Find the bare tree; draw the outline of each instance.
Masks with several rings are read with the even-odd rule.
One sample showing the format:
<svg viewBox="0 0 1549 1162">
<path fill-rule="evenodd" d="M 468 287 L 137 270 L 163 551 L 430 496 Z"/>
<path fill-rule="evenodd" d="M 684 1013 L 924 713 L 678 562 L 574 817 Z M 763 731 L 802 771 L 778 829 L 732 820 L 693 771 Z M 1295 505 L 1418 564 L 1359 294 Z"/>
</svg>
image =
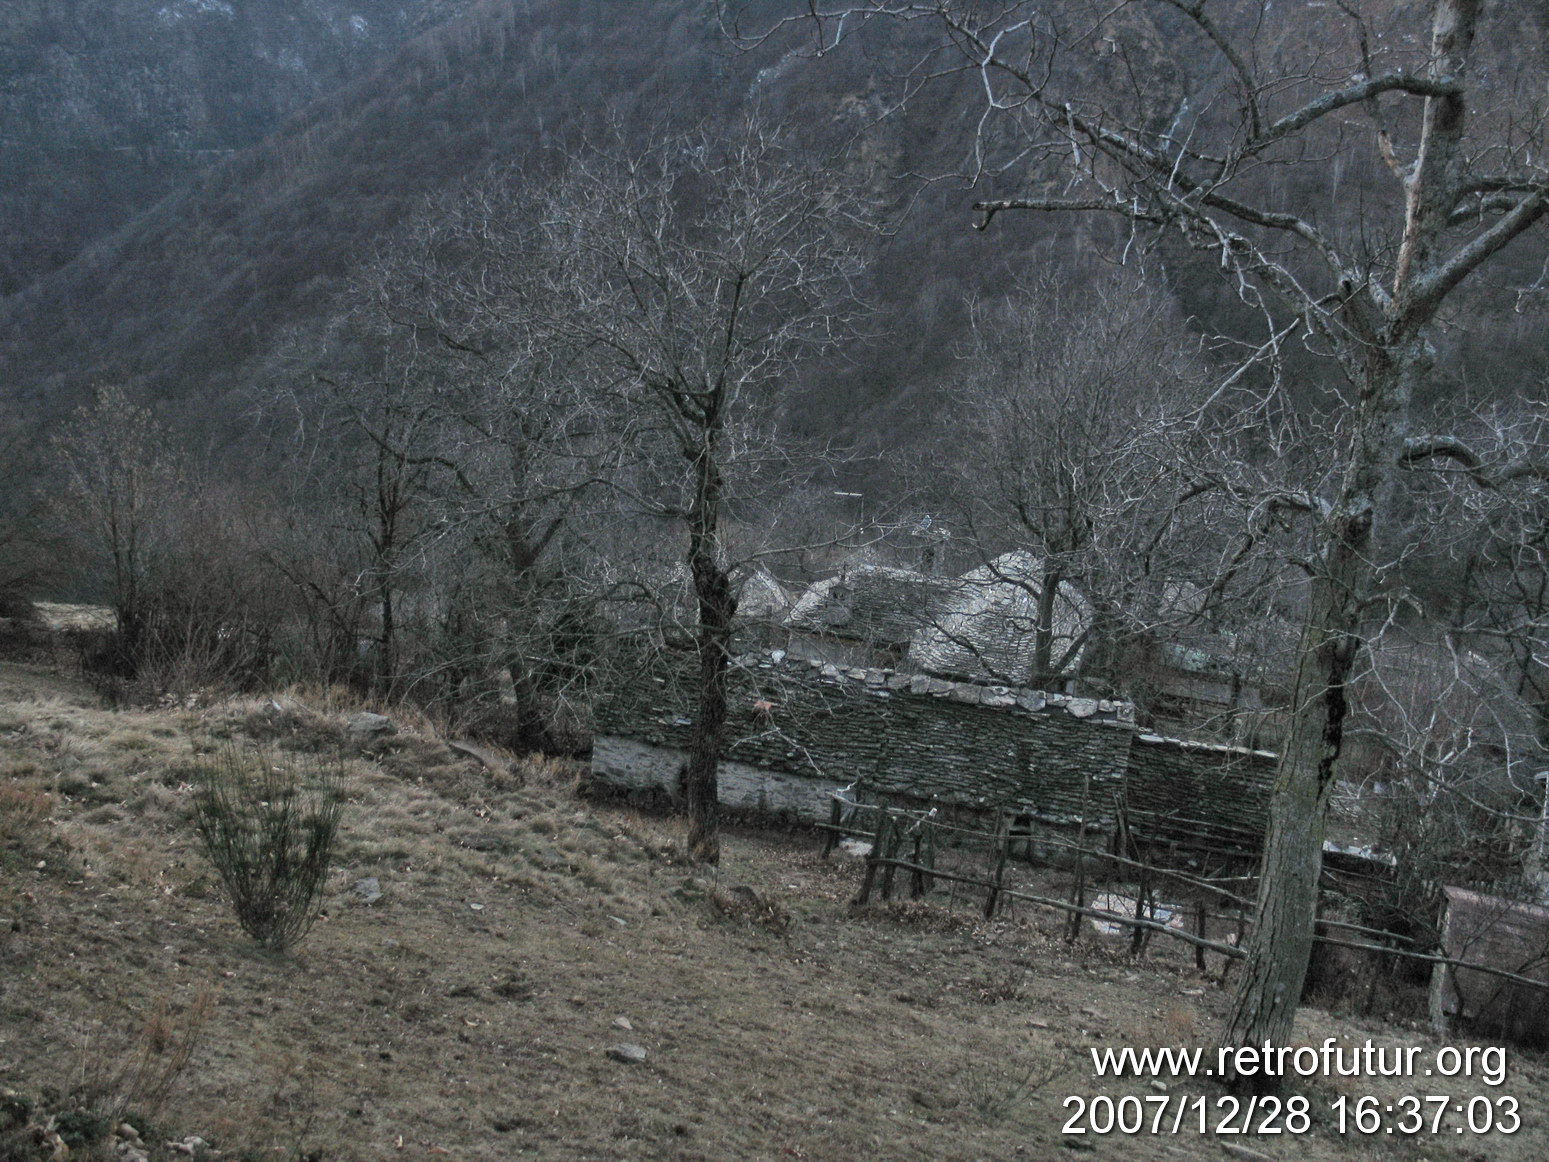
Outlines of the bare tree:
<svg viewBox="0 0 1549 1162">
<path fill-rule="evenodd" d="M 1474 476 L 1496 477 L 1506 465 L 1541 459 L 1549 447 L 1549 415 L 1542 403 L 1520 401 L 1469 410 L 1454 429 L 1465 435 L 1480 460 L 1473 469 L 1445 464 L 1427 476 L 1443 497 L 1418 509 L 1417 519 L 1461 531 L 1429 549 L 1427 562 L 1436 573 L 1436 583 L 1423 594 L 1438 620 L 1457 637 L 1507 661 L 1514 695 L 1536 710 L 1542 735 L 1549 738 L 1549 481 L 1522 474 L 1503 487 L 1479 488 Z"/>
<path fill-rule="evenodd" d="M 133 403 L 120 387 L 101 388 L 92 406 L 79 408 L 53 439 L 64 478 L 59 502 L 85 556 L 92 581 L 112 605 L 117 621 L 111 657 L 103 660 L 124 677 L 134 676 L 148 627 L 151 569 L 166 525 L 158 519 L 176 488 L 182 468 L 172 455 L 165 430 L 147 409 Z"/>
<path fill-rule="evenodd" d="M 86 582 L 113 606 L 117 625 L 105 648 L 85 660 L 113 697 L 186 694 L 208 686 L 257 686 L 269 678 L 281 611 L 263 570 L 257 564 L 252 529 L 258 520 L 259 498 L 229 472 L 218 475 L 174 448 L 174 438 L 147 409 L 133 403 L 120 388 L 107 388 L 61 427 L 52 443 L 64 479 L 52 506 L 64 538 L 74 542 Z"/>
<path fill-rule="evenodd" d="M 1311 947 L 1325 819 L 1349 708 L 1351 678 L 1396 548 L 1389 541 L 1403 466 L 1442 457 L 1466 467 L 1481 461 L 1461 440 L 1416 430 L 1411 400 L 1433 371 L 1438 323 L 1462 283 L 1540 221 L 1548 205 L 1541 94 L 1525 80 L 1541 70 L 1488 68 L 1490 52 L 1539 53 L 1513 9 L 1469 0 L 1429 0 L 1424 28 L 1413 7 L 1364 16 L 1353 3 L 1313 11 L 1302 6 L 1181 0 L 1048 4 L 877 1 L 803 6 L 824 51 L 872 18 L 930 22 L 956 54 L 954 66 L 977 75 L 985 104 L 974 145 L 979 172 L 1016 191 L 976 201 L 981 229 L 1002 212 L 1110 215 L 1134 234 L 1163 232 L 1208 255 L 1242 300 L 1267 318 L 1272 335 L 1290 318 L 1344 377 L 1331 403 L 1334 469 L 1322 490 L 1286 490 L 1276 502 L 1303 510 L 1312 527 L 1309 598 L 1264 860 L 1257 927 L 1224 1036 L 1226 1044 L 1287 1042 Z M 1357 228 L 1343 231 L 1325 212 L 1344 163 L 1353 159 L 1389 176 L 1387 188 L 1370 186 Z M 1489 487 L 1538 468 L 1512 464 L 1480 478 Z"/>
<path fill-rule="evenodd" d="M 1200 407 L 1209 396 L 1208 360 L 1169 300 L 1131 271 L 1119 269 L 1079 289 L 1045 278 L 1009 302 L 981 309 L 964 375 L 946 395 L 945 472 L 963 529 L 1004 584 L 1026 587 L 1032 608 L 1033 682 L 1047 686 L 1090 669 L 1095 637 L 1105 637 L 1109 655 L 1127 632 L 1160 628 L 1162 590 L 1192 581 L 1209 566 L 1189 534 L 1210 527 L 1205 505 L 1220 499 L 1190 466 L 1200 453 Z M 995 568 L 994 559 L 1012 546 L 1032 553 L 1037 567 L 1015 572 Z M 1094 617 L 1063 607 L 1091 605 Z"/>
<path fill-rule="evenodd" d="M 298 558 L 282 553 L 272 561 L 304 595 L 322 599 L 322 611 L 348 628 L 350 641 L 340 644 L 349 671 L 356 670 L 357 632 L 367 630 L 371 639 L 368 672 L 357 675 L 376 693 L 387 698 L 400 695 L 404 593 L 422 560 L 425 541 L 434 534 L 432 478 L 443 469 L 435 457 L 436 407 L 418 358 L 372 344 L 350 312 L 335 320 L 324 350 L 337 359 L 339 349 L 351 350 L 356 358 L 339 369 L 317 370 L 315 364 L 264 404 L 292 456 L 287 472 L 292 506 L 301 521 L 324 523 L 332 542 L 319 552 L 314 545 Z M 325 580 L 338 573 L 336 585 Z"/>
<path fill-rule="evenodd" d="M 58 551 L 42 528 L 43 498 L 25 484 L 36 470 L 29 454 L 29 443 L 19 428 L 0 421 L 0 604 L 25 601 L 27 594 L 58 573 Z"/>
<path fill-rule="evenodd" d="M 855 279 L 861 268 L 853 238 L 864 217 L 858 196 L 839 177 L 800 160 L 768 129 L 752 126 L 724 141 L 703 135 L 664 139 L 643 151 L 595 146 L 575 155 L 547 197 L 532 241 L 538 273 L 525 316 L 549 345 L 574 354 L 573 370 L 628 417 L 634 447 L 650 453 L 633 489 L 620 477 L 613 486 L 632 492 L 644 511 L 679 524 L 687 536 L 683 557 L 694 595 L 693 644 L 697 655 L 696 712 L 685 781 L 693 859 L 714 863 L 719 857 L 717 773 L 727 719 L 727 675 L 737 599 L 728 534 L 731 475 L 741 470 L 774 422 L 782 388 L 799 359 L 834 347 L 856 307 Z"/>
<path fill-rule="evenodd" d="M 426 473 L 422 501 L 434 515 L 425 573 L 428 589 L 425 607 L 437 623 L 417 673 L 408 676 L 417 699 L 432 699 L 517 748 L 551 752 L 576 749 L 595 657 L 594 610 L 601 598 L 593 498 L 625 454 L 627 422 L 592 392 L 574 351 L 548 341 L 531 320 L 533 231 L 541 207 L 511 170 L 496 169 L 430 205 L 401 231 L 357 280 L 357 314 L 393 364 L 415 369 L 411 395 L 425 420 L 410 443 L 398 437 L 377 440 Z M 509 697 L 491 677 L 501 672 L 508 682 Z"/>
</svg>

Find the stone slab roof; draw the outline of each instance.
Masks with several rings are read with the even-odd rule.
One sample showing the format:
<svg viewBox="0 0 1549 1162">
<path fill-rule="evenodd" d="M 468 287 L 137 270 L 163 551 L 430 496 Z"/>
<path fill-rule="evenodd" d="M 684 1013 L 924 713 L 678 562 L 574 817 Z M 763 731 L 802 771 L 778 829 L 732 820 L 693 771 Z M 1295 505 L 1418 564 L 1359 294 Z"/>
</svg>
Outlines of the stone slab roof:
<svg viewBox="0 0 1549 1162">
<path fill-rule="evenodd" d="M 785 623 L 790 628 L 883 647 L 906 647 L 945 611 L 949 597 L 957 583 L 956 579 L 931 576 L 912 571 L 877 565 L 862 565 L 849 568 L 837 576 L 813 583 L 797 601 Z"/>
<path fill-rule="evenodd" d="M 808 587 L 785 621 L 790 629 L 901 651 L 915 670 L 981 681 L 1025 683 L 1033 679 L 1040 561 L 1028 552 L 1010 552 L 958 577 L 937 577 L 901 569 L 872 565 L 858 566 Z M 1053 657 L 1062 660 L 1091 622 L 1091 606 L 1072 585 L 1064 584 L 1055 603 Z"/>
</svg>

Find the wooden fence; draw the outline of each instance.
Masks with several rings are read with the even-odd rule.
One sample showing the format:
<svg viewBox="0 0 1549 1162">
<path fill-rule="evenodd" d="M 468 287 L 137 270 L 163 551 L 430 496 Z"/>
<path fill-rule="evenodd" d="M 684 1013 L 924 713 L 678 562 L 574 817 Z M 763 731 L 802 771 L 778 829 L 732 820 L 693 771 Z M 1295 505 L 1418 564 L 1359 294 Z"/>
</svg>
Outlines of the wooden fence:
<svg viewBox="0 0 1549 1162">
<path fill-rule="evenodd" d="M 917 901 L 934 892 L 938 880 L 948 886 L 950 903 L 955 905 L 960 888 L 984 893 L 980 913 L 989 920 L 1013 900 L 1059 912 L 1066 916 L 1065 939 L 1076 940 L 1083 919 L 1101 920 L 1129 933 L 1132 956 L 1143 955 L 1151 938 L 1159 935 L 1193 947 L 1196 966 L 1206 971 L 1208 952 L 1224 957 L 1220 975 L 1224 980 L 1230 964 L 1246 955 L 1243 945 L 1254 923 L 1256 874 L 1239 863 L 1240 853 L 1218 852 L 1221 875 L 1194 875 L 1155 861 L 1152 845 L 1130 827 L 1121 802 L 1111 844 L 1100 847 L 1089 844 L 1085 822 L 1079 823 L 1074 841 L 1042 830 L 1028 813 L 1005 807 L 967 812 L 948 806 L 900 802 L 883 796 L 869 803 L 843 791 L 833 794 L 829 822 L 818 825 L 825 834 L 823 853 L 827 857 L 845 837 L 870 843 L 855 905 L 905 896 Z M 1516 973 L 1417 949 L 1409 936 L 1327 917 L 1319 919 L 1318 944 L 1477 972 L 1539 990 L 1549 990 L 1549 983 Z M 1072 866 L 1070 893 L 1065 899 L 1007 886 L 1007 870 L 1017 843 L 1065 854 Z M 1093 905 L 1090 898 L 1091 882 L 1105 877 L 1132 885 L 1133 914 Z M 1160 916 L 1157 886 L 1170 885 L 1190 904 L 1182 926 Z M 940 856 L 948 850 L 978 854 L 978 867 L 962 859 L 948 869 Z M 1232 928 L 1229 940 L 1211 939 L 1211 926 Z M 1347 931 L 1365 939 L 1343 939 L 1325 930 Z"/>
</svg>

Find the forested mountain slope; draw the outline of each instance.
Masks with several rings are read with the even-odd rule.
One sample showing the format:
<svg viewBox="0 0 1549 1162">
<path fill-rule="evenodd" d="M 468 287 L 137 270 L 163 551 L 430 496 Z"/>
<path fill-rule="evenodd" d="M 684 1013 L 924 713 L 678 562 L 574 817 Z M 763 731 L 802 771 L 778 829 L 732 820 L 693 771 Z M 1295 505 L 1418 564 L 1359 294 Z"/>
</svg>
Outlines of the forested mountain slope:
<svg viewBox="0 0 1549 1162">
<path fill-rule="evenodd" d="M 920 181 L 970 169 L 979 78 L 951 74 L 915 96 L 904 115 L 889 112 L 936 39 L 927 24 L 877 26 L 850 51 L 814 59 L 799 29 L 738 52 L 704 0 L 659 0 L 648 5 L 589 0 L 252 3 L 188 0 L 158 6 L 77 2 L 11 10 L 2 31 L 4 131 L 97 150 L 122 141 L 138 147 L 95 166 L 67 165 L 62 152 L 5 146 L 0 209 L 13 245 L 0 304 L 1 402 L 29 420 L 59 415 L 106 381 L 190 415 L 231 416 L 222 401 L 275 373 L 281 342 L 327 360 L 311 337 L 360 262 L 427 199 L 502 161 L 541 164 L 611 113 L 656 133 L 747 115 L 791 124 L 810 147 L 865 171 L 897 227 L 877 240 L 869 294 L 878 308 L 866 345 L 806 377 L 819 406 L 800 412 L 811 423 L 887 447 L 925 426 L 933 399 L 953 378 L 973 304 L 1053 272 L 1079 280 L 1096 267 L 1103 223 L 1004 215 L 986 232 L 970 230 L 972 195 L 961 180 Z M 1469 288 L 1468 315 L 1449 330 L 1441 373 L 1487 391 L 1542 375 L 1536 326 L 1511 288 L 1532 282 L 1541 250 L 1533 241 L 1496 283 Z M 1231 322 L 1236 305 L 1222 280 L 1192 271 L 1200 257 L 1164 248 L 1150 259 L 1202 328 Z M 1358 232 L 1382 168 L 1372 160 L 1339 173 L 1327 211 L 1341 230 Z M 1184 101 L 1209 66 L 1177 52 L 1162 21 L 1152 47 Z M 751 28 L 802 5 L 765 0 L 744 7 Z M 435 19 L 440 22 L 373 68 L 374 53 Z M 1542 5 L 1524 7 L 1524 36 L 1542 36 Z M 165 190 L 166 196 L 113 232 L 95 233 Z M 1324 371 L 1308 359 L 1299 375 L 1311 383 Z M 285 111 L 317 98 L 271 132 Z M 1010 176 L 980 188 L 1010 189 Z"/>
<path fill-rule="evenodd" d="M 296 110 L 365 72 L 408 37 L 467 8 L 467 0 L 16 0 L 0 7 L 0 222 L 0 295 L 13 294 L 73 258 L 93 237 L 116 228 L 208 164 L 257 141 Z"/>
<path fill-rule="evenodd" d="M 627 6 L 606 2 L 517 3 L 487 3 L 406 45 L 381 69 L 313 105 L 263 141 L 196 170 L 150 210 L 93 243 L 63 268 L 0 303 L 0 343 L 7 353 L 3 390 L 23 415 L 59 414 L 98 382 L 120 381 L 146 396 L 219 412 L 218 397 L 251 381 L 283 332 L 313 321 L 382 236 L 433 195 L 496 163 L 544 156 L 612 112 L 644 132 L 663 132 L 740 117 L 756 107 L 766 120 L 793 123 L 804 140 L 870 172 L 879 200 L 900 211 L 918 186 L 900 174 L 937 174 L 957 169 L 967 102 L 953 102 L 950 86 L 932 97 L 941 120 L 882 119 L 893 75 L 919 54 L 907 36 L 840 65 L 811 61 L 787 43 L 743 55 L 727 42 L 709 5 L 693 0 Z M 919 196 L 897 237 L 878 239 L 875 277 L 883 313 L 878 342 L 844 371 L 842 393 L 864 407 L 922 379 L 922 363 L 944 360 L 971 296 L 995 291 L 1039 237 L 1058 236 L 1057 227 L 1029 222 L 991 238 L 971 231 L 962 184 L 942 183 Z"/>
</svg>

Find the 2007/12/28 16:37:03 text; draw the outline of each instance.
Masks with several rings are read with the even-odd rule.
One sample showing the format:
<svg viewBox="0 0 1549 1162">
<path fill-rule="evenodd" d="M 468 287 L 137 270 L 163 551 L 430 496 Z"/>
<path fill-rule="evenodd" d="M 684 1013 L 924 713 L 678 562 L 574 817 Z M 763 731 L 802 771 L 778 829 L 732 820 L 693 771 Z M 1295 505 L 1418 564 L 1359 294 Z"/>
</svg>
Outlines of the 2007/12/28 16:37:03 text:
<svg viewBox="0 0 1549 1162">
<path fill-rule="evenodd" d="M 1073 1111 L 1061 1127 L 1061 1134 L 1125 1134 L 1300 1135 L 1312 1130 L 1313 1102 L 1305 1096 L 1279 1097 L 1272 1095 L 1206 1097 L 1179 1095 L 1074 1095 L 1063 1099 L 1062 1108 Z M 1340 1134 L 1393 1135 L 1514 1133 L 1522 1126 L 1517 1099 L 1508 1095 L 1458 1098 L 1447 1095 L 1404 1095 L 1389 1101 L 1372 1096 L 1341 1096 L 1324 1105 L 1334 1120 L 1331 1128 Z"/>
</svg>

